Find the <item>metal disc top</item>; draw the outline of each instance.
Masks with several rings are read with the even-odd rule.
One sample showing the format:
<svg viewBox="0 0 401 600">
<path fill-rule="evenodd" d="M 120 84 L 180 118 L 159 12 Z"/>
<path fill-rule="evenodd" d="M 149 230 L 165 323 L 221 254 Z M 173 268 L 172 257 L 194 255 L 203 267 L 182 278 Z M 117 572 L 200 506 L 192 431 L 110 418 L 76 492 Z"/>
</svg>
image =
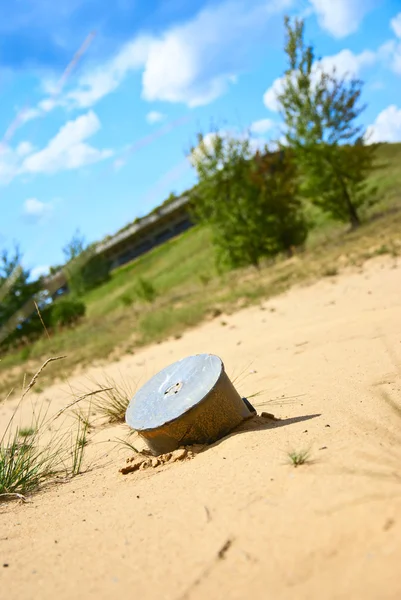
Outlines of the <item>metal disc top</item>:
<svg viewBox="0 0 401 600">
<path fill-rule="evenodd" d="M 185 358 L 165 368 L 154 376 L 135 394 L 126 411 L 126 421 L 129 426 L 138 431 L 157 428 L 178 418 L 203 400 L 214 387 L 219 379 L 224 367 L 220 358 L 214 355 L 206 354 L 201 354 Z"/>
</svg>

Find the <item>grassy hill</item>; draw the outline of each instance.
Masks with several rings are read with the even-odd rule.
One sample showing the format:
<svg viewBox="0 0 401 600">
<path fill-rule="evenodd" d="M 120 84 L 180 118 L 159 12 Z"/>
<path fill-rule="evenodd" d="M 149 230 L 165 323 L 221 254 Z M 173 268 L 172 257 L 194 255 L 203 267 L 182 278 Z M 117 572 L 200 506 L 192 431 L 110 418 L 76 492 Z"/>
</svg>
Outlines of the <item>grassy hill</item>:
<svg viewBox="0 0 401 600">
<path fill-rule="evenodd" d="M 98 359 L 115 358 L 126 352 L 134 352 L 138 346 L 173 335 L 179 335 L 184 329 L 197 324 L 203 320 L 277 294 L 295 284 L 310 282 L 321 276 L 332 276 L 349 265 L 360 265 L 371 256 L 388 253 L 397 256 L 401 251 L 401 144 L 386 144 L 381 147 L 378 156 L 379 168 L 372 173 L 371 180 L 378 190 L 378 203 L 365 210 L 363 227 L 350 233 L 348 227 L 332 222 L 319 212 L 314 215 L 318 226 L 311 232 L 305 252 L 290 259 L 282 257 L 274 261 L 266 261 L 259 271 L 249 268 L 226 273 L 217 273 L 209 231 L 205 228 L 194 228 L 134 261 L 114 271 L 109 282 L 87 294 L 84 300 L 87 305 L 87 315 L 77 327 L 59 332 L 49 339 L 45 336 L 27 348 L 4 357 L 0 364 L 0 388 L 3 392 L 21 380 L 21 367 L 31 374 L 46 357 L 62 354 L 68 358 L 47 371 L 47 377 L 55 377 L 61 370 L 65 375 L 76 365 L 84 365 Z M 156 298 L 151 304 L 137 297 L 138 278 L 144 278 L 152 283 L 156 291 Z"/>
</svg>

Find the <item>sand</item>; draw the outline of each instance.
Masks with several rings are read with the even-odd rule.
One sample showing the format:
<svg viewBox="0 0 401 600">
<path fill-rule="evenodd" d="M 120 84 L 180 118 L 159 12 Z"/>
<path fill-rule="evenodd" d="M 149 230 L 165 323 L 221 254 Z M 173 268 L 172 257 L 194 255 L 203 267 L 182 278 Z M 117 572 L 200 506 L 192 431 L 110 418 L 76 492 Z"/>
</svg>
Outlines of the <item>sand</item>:
<svg viewBox="0 0 401 600">
<path fill-rule="evenodd" d="M 401 403 L 401 267 L 381 257 L 365 265 L 362 271 L 325 279 L 310 287 L 292 290 L 280 297 L 229 316 L 221 316 L 177 339 L 144 349 L 108 366 L 107 373 L 117 378 L 129 376 L 142 383 L 163 366 L 192 353 L 209 352 L 221 355 L 231 378 L 242 373 L 235 385 L 242 395 L 264 392 L 251 400 L 258 410 L 272 413 L 281 420 L 254 419 L 247 427 L 188 459 L 124 475 L 119 472 L 132 453 L 108 441 L 125 434 L 123 427 L 106 427 L 94 433 L 87 453 L 93 463 L 92 469 L 68 483 L 56 485 L 32 497 L 30 504 L 0 504 L 0 597 L 15 600 L 140 598 L 181 600 L 212 599 L 401 599 L 401 419 L 383 399 L 383 390 Z M 69 400 L 67 385 L 57 385 L 34 397 L 34 403 L 50 397 L 52 410 L 57 410 Z M 96 367 L 69 379 L 73 389 L 78 390 L 88 385 L 87 377 L 99 377 L 104 368 Z M 288 451 L 309 450 L 310 460 L 295 469 L 289 462 Z M 15 401 L 0 406 L 0 426 L 4 426 Z"/>
</svg>

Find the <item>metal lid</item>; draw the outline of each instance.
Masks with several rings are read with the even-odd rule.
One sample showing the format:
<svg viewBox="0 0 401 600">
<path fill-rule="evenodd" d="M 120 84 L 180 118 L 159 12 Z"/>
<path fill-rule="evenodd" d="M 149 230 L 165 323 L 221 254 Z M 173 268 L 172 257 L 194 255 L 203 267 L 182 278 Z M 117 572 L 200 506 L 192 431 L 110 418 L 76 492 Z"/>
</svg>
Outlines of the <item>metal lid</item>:
<svg viewBox="0 0 401 600">
<path fill-rule="evenodd" d="M 202 401 L 214 387 L 219 379 L 224 367 L 222 360 L 217 356 L 209 354 L 201 354 L 185 358 L 163 369 L 149 380 L 145 385 L 140 388 L 131 401 L 126 412 L 126 421 L 129 426 L 138 431 L 142 431 L 157 428 L 178 418 Z"/>
</svg>

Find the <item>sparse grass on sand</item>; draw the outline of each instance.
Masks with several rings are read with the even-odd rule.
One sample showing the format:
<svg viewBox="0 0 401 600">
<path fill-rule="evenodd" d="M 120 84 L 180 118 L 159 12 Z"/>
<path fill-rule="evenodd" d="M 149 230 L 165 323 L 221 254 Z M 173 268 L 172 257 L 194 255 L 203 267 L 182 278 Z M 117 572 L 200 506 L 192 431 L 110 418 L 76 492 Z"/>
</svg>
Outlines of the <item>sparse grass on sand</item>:
<svg viewBox="0 0 401 600">
<path fill-rule="evenodd" d="M 18 411 L 27 395 L 48 363 L 55 359 L 47 360 L 23 390 L 19 401 L 0 439 L 0 502 L 15 498 L 25 500 L 25 495 L 36 491 L 44 484 L 61 477 L 65 479 L 73 477 L 81 473 L 85 447 L 89 441 L 87 437 L 89 426 L 87 420 L 79 416 L 77 420 L 77 426 L 65 428 L 61 425 L 54 427 L 55 421 L 70 408 L 76 405 L 87 397 L 95 395 L 97 391 L 74 399 L 69 405 L 59 411 L 55 415 L 48 417 L 48 410 L 33 408 L 31 425 L 20 428 L 15 424 Z"/>
<path fill-rule="evenodd" d="M 309 450 L 302 450 L 300 451 L 292 451 L 288 453 L 288 457 L 291 464 L 295 467 L 297 467 L 304 464 L 310 460 L 310 454 Z"/>
<path fill-rule="evenodd" d="M 348 226 L 332 222 L 320 213 L 314 214 L 315 227 L 304 251 L 289 259 L 283 256 L 273 261 L 264 261 L 259 270 L 250 267 L 230 272 L 217 272 L 210 234 L 207 228 L 194 228 L 113 272 L 110 281 L 88 293 L 84 299 L 87 306 L 87 315 L 77 327 L 64 330 L 48 339 L 44 331 L 42 339 L 23 349 L 3 356 L 0 365 L 0 393 L 6 392 L 20 382 L 22 369 L 30 375 L 44 356 L 66 353 L 68 357 L 63 363 L 63 375 L 69 374 L 77 365 L 84 366 L 102 358 L 112 360 L 127 353 L 134 353 L 137 347 L 181 334 L 186 329 L 224 312 L 230 312 L 281 293 L 294 285 L 307 284 L 323 276 L 332 277 L 347 268 L 361 268 L 365 261 L 378 255 L 387 254 L 395 260 L 401 252 L 401 173 L 398 166 L 401 159 L 401 143 L 381 146 L 379 158 L 380 168 L 371 175 L 372 186 L 377 186 L 380 200 L 363 214 L 365 223 L 358 230 L 350 231 Z M 41 382 L 43 387 L 61 374 L 57 362 L 47 370 Z M 138 294 L 138 281 L 151 282 L 152 294 Z"/>
<path fill-rule="evenodd" d="M 0 448 L 0 500 L 15 495 L 28 493 L 39 488 L 42 482 L 49 479 L 62 469 L 62 447 L 53 440 L 43 445 L 40 444 L 39 432 L 37 432 L 21 441 L 19 431 L 17 430 L 6 439 L 1 441 Z"/>
<path fill-rule="evenodd" d="M 125 449 L 127 449 L 135 454 L 139 453 L 139 451 L 135 445 L 130 441 L 132 436 L 135 435 L 135 431 L 130 431 L 125 439 L 120 438 L 116 438 L 116 442 L 120 445 Z"/>
</svg>

